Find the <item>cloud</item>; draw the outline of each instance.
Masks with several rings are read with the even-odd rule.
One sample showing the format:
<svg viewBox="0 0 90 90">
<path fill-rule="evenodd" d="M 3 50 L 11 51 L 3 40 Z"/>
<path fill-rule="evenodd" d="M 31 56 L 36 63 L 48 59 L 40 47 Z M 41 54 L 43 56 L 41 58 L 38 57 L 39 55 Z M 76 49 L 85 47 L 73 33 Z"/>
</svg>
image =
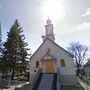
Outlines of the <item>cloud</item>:
<svg viewBox="0 0 90 90">
<path fill-rule="evenodd" d="M 59 43 L 61 43 L 59 44 L 65 48 L 73 41 L 79 41 L 80 43 L 85 45 L 89 47 L 90 48 L 90 42 L 89 44 L 90 41 L 89 36 L 90 38 L 90 33 L 89 35 L 90 29 L 90 23 L 85 22 L 81 24 L 79 24 L 76 28 L 75 27 L 73 31 L 66 33 L 65 33 L 61 35 L 57 35 L 56 37 L 56 41 Z M 89 55 L 90 57 L 90 52 Z M 89 50 L 90 50 L 90 49 L 89 49 Z"/>
<path fill-rule="evenodd" d="M 90 8 L 88 8 L 83 15 L 84 16 L 90 15 Z"/>
<path fill-rule="evenodd" d="M 90 23 L 86 22 L 83 22 L 85 23 L 80 24 L 75 28 L 78 30 L 90 30 Z"/>
</svg>

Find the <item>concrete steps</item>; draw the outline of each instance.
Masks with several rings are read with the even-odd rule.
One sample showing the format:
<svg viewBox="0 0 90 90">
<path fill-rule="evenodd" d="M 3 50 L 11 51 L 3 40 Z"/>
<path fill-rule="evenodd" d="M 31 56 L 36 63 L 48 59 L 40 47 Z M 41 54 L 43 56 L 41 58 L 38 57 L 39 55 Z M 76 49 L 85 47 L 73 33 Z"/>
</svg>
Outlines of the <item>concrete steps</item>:
<svg viewBox="0 0 90 90">
<path fill-rule="evenodd" d="M 52 90 L 52 87 L 54 74 L 43 74 L 42 79 L 39 86 L 38 90 Z"/>
</svg>

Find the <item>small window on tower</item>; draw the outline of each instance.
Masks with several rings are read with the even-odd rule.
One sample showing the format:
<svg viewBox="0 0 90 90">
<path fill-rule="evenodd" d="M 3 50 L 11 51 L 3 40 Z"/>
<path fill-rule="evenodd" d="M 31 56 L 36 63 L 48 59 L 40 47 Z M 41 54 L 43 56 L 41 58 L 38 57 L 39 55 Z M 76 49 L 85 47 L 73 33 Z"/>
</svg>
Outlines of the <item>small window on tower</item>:
<svg viewBox="0 0 90 90">
<path fill-rule="evenodd" d="M 61 64 L 61 67 L 65 67 L 65 60 L 63 59 L 60 60 Z"/>
<path fill-rule="evenodd" d="M 36 68 L 40 67 L 39 66 L 39 61 L 36 61 Z"/>
</svg>

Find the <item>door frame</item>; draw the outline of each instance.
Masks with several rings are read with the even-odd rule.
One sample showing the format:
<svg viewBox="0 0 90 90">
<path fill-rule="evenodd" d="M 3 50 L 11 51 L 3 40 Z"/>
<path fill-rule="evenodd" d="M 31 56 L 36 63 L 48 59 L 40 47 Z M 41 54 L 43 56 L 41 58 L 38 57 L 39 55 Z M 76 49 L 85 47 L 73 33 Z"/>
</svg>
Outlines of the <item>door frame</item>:
<svg viewBox="0 0 90 90">
<path fill-rule="evenodd" d="M 56 67 L 56 60 L 52 59 L 43 59 L 42 62 L 42 71 L 43 73 L 47 73 L 46 68 L 45 61 L 52 60 L 53 62 L 53 73 L 54 73 L 58 72 L 56 70 L 57 65 Z M 49 72 L 48 71 L 48 73 L 49 73 Z"/>
</svg>

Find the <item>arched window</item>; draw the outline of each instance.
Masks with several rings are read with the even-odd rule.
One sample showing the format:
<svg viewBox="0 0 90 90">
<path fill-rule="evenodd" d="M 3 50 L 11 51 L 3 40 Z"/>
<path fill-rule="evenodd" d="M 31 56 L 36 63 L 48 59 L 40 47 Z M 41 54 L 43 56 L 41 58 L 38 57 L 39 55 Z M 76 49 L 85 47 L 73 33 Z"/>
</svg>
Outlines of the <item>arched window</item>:
<svg viewBox="0 0 90 90">
<path fill-rule="evenodd" d="M 39 66 L 39 61 L 36 61 L 36 68 L 40 67 Z"/>
<path fill-rule="evenodd" d="M 65 67 L 65 60 L 63 59 L 60 60 L 61 64 L 61 67 Z"/>
</svg>

